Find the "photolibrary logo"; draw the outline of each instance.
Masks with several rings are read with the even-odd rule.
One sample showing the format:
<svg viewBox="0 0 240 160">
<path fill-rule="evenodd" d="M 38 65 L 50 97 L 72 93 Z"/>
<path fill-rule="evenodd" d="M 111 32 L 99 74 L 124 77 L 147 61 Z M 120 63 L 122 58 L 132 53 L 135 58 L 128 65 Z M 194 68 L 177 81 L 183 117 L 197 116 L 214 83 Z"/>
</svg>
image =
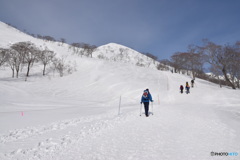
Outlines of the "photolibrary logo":
<svg viewBox="0 0 240 160">
<path fill-rule="evenodd" d="M 238 156 L 238 152 L 213 152 L 212 150 L 211 155 L 212 156 Z"/>
</svg>

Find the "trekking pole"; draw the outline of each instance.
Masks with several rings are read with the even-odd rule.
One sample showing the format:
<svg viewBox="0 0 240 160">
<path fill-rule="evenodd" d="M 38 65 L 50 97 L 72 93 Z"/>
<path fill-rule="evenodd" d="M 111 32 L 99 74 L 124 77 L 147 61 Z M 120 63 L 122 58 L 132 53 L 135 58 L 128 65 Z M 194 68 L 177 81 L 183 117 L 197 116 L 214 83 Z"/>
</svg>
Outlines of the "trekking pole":
<svg viewBox="0 0 240 160">
<path fill-rule="evenodd" d="M 153 114 L 153 101 L 152 103 L 152 116 Z"/>
<path fill-rule="evenodd" d="M 121 103 L 121 95 L 120 97 L 119 104 L 118 115 L 120 115 L 120 111 Z"/>
<path fill-rule="evenodd" d="M 141 102 L 140 109 L 140 115 L 141 117 L 142 109 L 142 104 Z"/>
</svg>

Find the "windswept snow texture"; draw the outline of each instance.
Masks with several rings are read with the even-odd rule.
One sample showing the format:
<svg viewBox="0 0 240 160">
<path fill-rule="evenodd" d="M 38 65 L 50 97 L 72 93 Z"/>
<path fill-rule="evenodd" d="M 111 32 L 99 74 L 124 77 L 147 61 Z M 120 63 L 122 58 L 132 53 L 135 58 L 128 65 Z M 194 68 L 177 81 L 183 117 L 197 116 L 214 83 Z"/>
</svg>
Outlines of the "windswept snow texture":
<svg viewBox="0 0 240 160">
<path fill-rule="evenodd" d="M 0 160 L 7 160 L 124 160 L 207 160 L 217 159 L 226 160 L 233 160 L 240 159 L 240 91 L 226 88 L 220 88 L 216 85 L 199 79 L 195 80 L 196 86 L 190 89 L 190 94 L 180 94 L 179 89 L 180 85 L 190 81 L 190 77 L 169 72 L 158 71 L 152 67 L 140 67 L 125 61 L 110 61 L 102 59 L 80 57 L 71 54 L 66 44 L 59 46 L 55 43 L 47 42 L 30 37 L 11 28 L 6 28 L 6 24 L 0 24 L 0 46 L 4 46 L 11 42 L 31 40 L 39 46 L 44 44 L 60 55 L 67 54 L 69 59 L 77 63 L 77 71 L 72 74 L 61 77 L 51 72 L 45 77 L 41 76 L 41 65 L 37 64 L 31 70 L 29 79 L 24 82 L 24 72 L 20 73 L 20 78 L 16 79 L 11 78 L 11 72 L 10 67 L 0 67 Z M 154 103 L 150 105 L 150 116 L 145 118 L 143 109 L 140 117 L 140 100 L 142 93 L 147 87 L 153 96 Z M 212 156 L 210 152 L 227 153 L 234 153 L 234 156 Z M 120 114 L 118 113 L 120 96 L 121 97 Z M 112 48 L 116 48 L 116 44 L 107 44 Z M 104 54 L 102 49 L 98 54 Z"/>
</svg>

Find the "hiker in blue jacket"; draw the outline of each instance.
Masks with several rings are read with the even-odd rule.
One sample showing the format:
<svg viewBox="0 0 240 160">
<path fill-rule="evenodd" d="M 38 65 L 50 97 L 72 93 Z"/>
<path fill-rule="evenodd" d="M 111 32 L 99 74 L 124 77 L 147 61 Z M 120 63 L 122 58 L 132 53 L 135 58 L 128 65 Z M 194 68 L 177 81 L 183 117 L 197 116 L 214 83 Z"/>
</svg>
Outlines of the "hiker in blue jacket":
<svg viewBox="0 0 240 160">
<path fill-rule="evenodd" d="M 150 116 L 149 115 L 148 113 L 149 109 L 149 101 L 153 102 L 152 97 L 149 91 L 149 89 L 145 89 L 147 90 L 144 90 L 141 100 L 141 104 L 144 103 L 145 113 L 146 117 Z"/>
</svg>

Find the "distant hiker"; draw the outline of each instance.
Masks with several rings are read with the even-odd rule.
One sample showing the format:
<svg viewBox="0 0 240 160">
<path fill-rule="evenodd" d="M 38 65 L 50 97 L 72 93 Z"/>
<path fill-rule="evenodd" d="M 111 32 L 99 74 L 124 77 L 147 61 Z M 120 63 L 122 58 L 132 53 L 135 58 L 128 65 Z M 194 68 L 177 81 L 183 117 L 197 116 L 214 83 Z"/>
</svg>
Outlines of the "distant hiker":
<svg viewBox="0 0 240 160">
<path fill-rule="evenodd" d="M 180 88 L 181 93 L 183 93 L 183 89 L 184 89 L 183 85 L 181 85 Z"/>
<path fill-rule="evenodd" d="M 152 97 L 149 91 L 149 89 L 146 89 L 146 91 L 145 89 L 141 98 L 141 104 L 144 103 L 145 113 L 146 117 L 150 116 L 149 115 L 148 113 L 149 109 L 149 101 L 153 102 Z"/>
<path fill-rule="evenodd" d="M 187 95 L 189 92 L 190 94 L 190 87 L 187 81 L 186 83 L 186 87 L 185 87 Z"/>
<path fill-rule="evenodd" d="M 191 86 L 193 89 L 194 85 L 194 79 L 192 79 L 191 82 Z"/>
</svg>

